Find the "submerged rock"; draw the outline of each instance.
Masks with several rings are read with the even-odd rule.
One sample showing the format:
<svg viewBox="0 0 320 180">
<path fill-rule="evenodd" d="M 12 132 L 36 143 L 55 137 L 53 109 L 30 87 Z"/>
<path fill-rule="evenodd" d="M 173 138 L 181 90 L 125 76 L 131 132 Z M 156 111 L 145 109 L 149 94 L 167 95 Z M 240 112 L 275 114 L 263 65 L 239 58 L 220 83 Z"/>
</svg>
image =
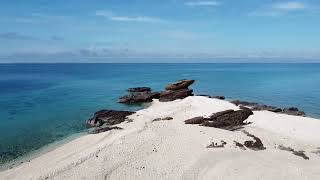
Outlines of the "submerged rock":
<svg viewBox="0 0 320 180">
<path fill-rule="evenodd" d="M 230 130 L 240 127 L 244 125 L 249 124 L 244 122 L 249 116 L 253 114 L 253 112 L 249 109 L 244 109 L 242 110 L 236 111 L 232 110 L 228 110 L 216 113 L 207 118 L 203 117 L 196 117 L 185 121 L 186 124 L 199 124 L 203 126 L 213 127 L 218 128 Z"/>
<path fill-rule="evenodd" d="M 96 127 L 104 125 L 109 125 L 109 126 L 118 124 L 123 122 L 128 118 L 126 117 L 133 114 L 136 112 L 125 111 L 107 110 L 101 110 L 97 112 L 96 112 L 93 117 L 88 120 L 87 120 L 86 124 L 90 127 Z"/>
</svg>

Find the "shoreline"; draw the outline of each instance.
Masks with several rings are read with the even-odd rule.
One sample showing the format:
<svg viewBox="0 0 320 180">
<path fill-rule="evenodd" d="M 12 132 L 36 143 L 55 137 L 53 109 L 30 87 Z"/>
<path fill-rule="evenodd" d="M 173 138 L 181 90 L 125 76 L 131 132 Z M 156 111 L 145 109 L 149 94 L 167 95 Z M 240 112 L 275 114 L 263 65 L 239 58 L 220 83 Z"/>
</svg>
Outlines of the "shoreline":
<svg viewBox="0 0 320 180">
<path fill-rule="evenodd" d="M 36 150 L 30 152 L 22 156 L 4 163 L 0 165 L 0 172 L 2 172 L 16 167 L 24 163 L 26 163 L 31 161 L 34 159 L 46 154 L 47 153 L 56 149 L 76 139 L 86 135 L 88 133 L 86 132 L 82 132 L 78 133 L 72 134 L 62 139 L 46 145 Z"/>
<path fill-rule="evenodd" d="M 316 180 L 320 175 L 313 167 L 319 165 L 320 155 L 317 154 L 320 149 L 320 134 L 317 130 L 320 126 L 320 120 L 312 118 L 288 115 L 264 111 L 254 111 L 254 115 L 247 118 L 252 124 L 244 126 L 245 130 L 260 138 L 266 149 L 262 151 L 241 150 L 234 145 L 233 141 L 242 142 L 250 138 L 241 131 L 232 132 L 215 128 L 184 124 L 183 121 L 197 116 L 207 116 L 213 113 L 229 109 L 240 109 L 227 101 L 198 96 L 192 96 L 184 99 L 170 102 L 160 102 L 156 100 L 147 108 L 138 111 L 129 117 L 134 122 L 124 122 L 118 125 L 124 130 L 114 130 L 98 134 L 89 134 L 78 137 L 36 157 L 27 163 L 20 164 L 13 168 L 0 172 L 0 179 L 19 179 L 23 173 L 25 179 L 37 178 L 44 179 L 76 179 L 90 177 L 113 179 L 135 177 L 153 178 L 158 179 L 162 177 L 186 177 L 205 178 L 212 174 L 222 177 L 227 174 L 224 170 L 216 171 L 225 163 L 234 158 L 235 164 L 231 165 L 243 170 L 240 164 L 252 162 L 258 167 L 249 166 L 262 174 L 264 178 L 271 177 L 264 173 L 275 171 L 280 173 L 274 169 L 267 168 L 269 161 L 264 162 L 262 156 L 276 160 L 275 166 L 280 168 L 287 163 L 297 168 L 309 170 L 298 175 L 290 171 L 288 176 L 297 179 L 303 175 Z M 297 151 L 304 151 L 310 160 L 306 160 L 278 148 L 279 145 L 292 148 Z M 226 147 L 209 149 L 205 148 L 212 142 L 220 142 L 220 139 L 227 142 Z M 240 173 L 250 178 L 254 177 L 258 173 L 248 174 L 249 172 L 232 172 L 236 175 Z M 155 118 L 173 117 L 173 120 L 163 121 L 153 121 Z M 206 158 L 213 156 L 216 161 L 223 163 L 217 166 L 214 161 Z M 200 168 L 205 166 L 209 168 L 204 173 Z M 247 158 L 235 158 L 236 154 Z M 266 167 L 260 167 L 255 163 L 259 163 Z M 170 157 L 168 160 L 160 157 Z M 169 173 L 174 168 L 175 172 Z M 168 163 L 168 167 L 162 166 Z"/>
</svg>

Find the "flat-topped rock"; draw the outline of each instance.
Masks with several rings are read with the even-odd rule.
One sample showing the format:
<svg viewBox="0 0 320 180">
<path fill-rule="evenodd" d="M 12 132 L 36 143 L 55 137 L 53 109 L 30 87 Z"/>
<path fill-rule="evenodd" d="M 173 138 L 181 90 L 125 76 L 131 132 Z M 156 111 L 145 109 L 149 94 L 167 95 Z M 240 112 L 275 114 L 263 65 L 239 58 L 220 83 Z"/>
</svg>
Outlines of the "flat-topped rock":
<svg viewBox="0 0 320 180">
<path fill-rule="evenodd" d="M 128 118 L 126 117 L 133 114 L 136 112 L 125 111 L 107 110 L 101 110 L 97 112 L 95 112 L 93 117 L 88 120 L 87 120 L 86 124 L 91 127 L 96 127 L 104 125 L 110 125 L 108 126 L 119 124 L 123 122 Z"/>
<path fill-rule="evenodd" d="M 194 80 L 190 80 L 185 79 L 181 80 L 175 83 L 169 84 L 165 87 L 165 90 L 172 91 L 184 89 L 186 89 L 196 81 Z"/>
</svg>

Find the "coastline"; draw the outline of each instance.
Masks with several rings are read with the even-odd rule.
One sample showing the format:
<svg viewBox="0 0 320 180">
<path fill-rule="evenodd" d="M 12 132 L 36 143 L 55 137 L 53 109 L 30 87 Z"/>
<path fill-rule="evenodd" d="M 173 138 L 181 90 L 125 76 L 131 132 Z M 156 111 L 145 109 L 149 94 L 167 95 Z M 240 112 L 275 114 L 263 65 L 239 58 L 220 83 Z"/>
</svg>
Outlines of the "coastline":
<svg viewBox="0 0 320 180">
<path fill-rule="evenodd" d="M 0 172 L 6 171 L 6 170 L 14 168 L 24 163 L 30 162 L 31 161 L 36 158 L 46 154 L 47 153 L 52 151 L 64 145 L 65 144 L 70 142 L 87 134 L 87 132 L 79 132 L 81 133 L 76 133 L 68 136 L 65 138 L 46 145 L 36 150 L 30 152 L 22 156 L 12 160 L 0 165 Z"/>
<path fill-rule="evenodd" d="M 0 172 L 0 179 L 76 179 L 93 177 L 97 179 L 126 179 L 134 177 L 138 179 L 153 178 L 158 179 L 163 178 L 184 179 L 206 179 L 211 176 L 232 179 L 237 175 L 254 179 L 255 177 L 272 178 L 272 173 L 278 175 L 284 167 L 290 165 L 295 171 L 289 169 L 285 171 L 287 176 L 297 180 L 305 176 L 316 180 L 320 175 L 315 167 L 319 166 L 320 134 L 317 130 L 320 126 L 320 121 L 312 118 L 287 115 L 264 111 L 255 111 L 253 116 L 247 118 L 252 124 L 244 126 L 245 130 L 259 137 L 267 149 L 263 151 L 242 150 L 235 146 L 233 141 L 242 142 L 249 139 L 241 130 L 233 132 L 214 128 L 183 124 L 184 120 L 198 116 L 208 116 L 213 113 L 229 109 L 237 110 L 240 108 L 227 101 L 196 96 L 170 102 L 160 102 L 156 100 L 148 107 L 130 116 L 133 122 L 125 122 L 118 125 L 124 130 L 114 130 L 98 134 L 92 134 L 84 135 L 42 154 L 27 162 L 10 169 Z M 279 145 L 299 150 L 303 150 L 310 159 L 306 160 L 291 153 L 278 149 Z M 227 142 L 226 147 L 210 149 L 206 147 L 212 142 L 219 142 L 222 140 Z M 153 122 L 156 118 L 170 117 L 174 120 Z M 248 165 L 250 172 L 244 169 L 243 165 Z"/>
</svg>

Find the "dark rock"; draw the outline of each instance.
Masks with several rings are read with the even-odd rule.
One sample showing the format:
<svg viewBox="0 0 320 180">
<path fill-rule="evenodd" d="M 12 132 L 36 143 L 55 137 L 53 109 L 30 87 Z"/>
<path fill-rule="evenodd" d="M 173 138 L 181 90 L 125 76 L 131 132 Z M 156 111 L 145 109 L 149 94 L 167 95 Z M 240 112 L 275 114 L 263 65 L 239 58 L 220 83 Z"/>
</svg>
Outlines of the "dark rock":
<svg viewBox="0 0 320 180">
<path fill-rule="evenodd" d="M 185 121 L 186 124 L 200 124 L 203 126 L 219 128 L 229 130 L 236 130 L 240 128 L 244 125 L 245 125 L 249 124 L 244 122 L 249 116 L 253 114 L 253 112 L 249 109 L 245 109 L 237 111 L 232 110 L 228 110 L 216 113 L 207 118 L 203 117 L 196 117 Z"/>
<path fill-rule="evenodd" d="M 230 102 L 232 103 L 238 106 L 238 105 L 247 106 L 254 106 L 258 105 L 258 103 L 243 101 L 238 100 L 234 100 Z"/>
<path fill-rule="evenodd" d="M 194 80 L 190 80 L 185 79 L 181 80 L 175 83 L 169 84 L 165 87 L 165 90 L 172 91 L 180 90 L 182 89 L 186 89 L 192 84 L 196 81 Z"/>
<path fill-rule="evenodd" d="M 92 134 L 96 134 L 112 130 L 117 129 L 117 130 L 121 130 L 123 128 L 117 127 L 101 127 L 94 129 L 88 133 Z"/>
<path fill-rule="evenodd" d="M 243 150 L 247 150 L 246 149 L 243 144 L 240 143 L 236 141 L 234 141 L 235 145 L 241 149 Z"/>
<path fill-rule="evenodd" d="M 201 124 L 204 126 L 219 128 L 226 129 L 232 129 L 238 126 L 242 126 L 248 124 L 244 122 L 250 115 L 253 115 L 253 112 L 249 109 L 245 109 L 243 110 L 236 111 L 232 110 L 228 110 L 216 113 L 217 114 L 214 114 L 204 122 Z"/>
<path fill-rule="evenodd" d="M 173 118 L 171 117 L 166 117 L 164 118 L 157 118 L 153 120 L 153 122 L 156 121 L 166 121 L 173 120 Z"/>
<path fill-rule="evenodd" d="M 295 155 L 301 157 L 306 160 L 309 160 L 309 158 L 305 153 L 304 151 L 297 151 L 292 148 L 283 146 L 281 144 L 280 146 L 279 144 L 278 149 L 291 152 Z"/>
<path fill-rule="evenodd" d="M 225 100 L 225 96 L 213 96 L 210 98 L 220 99 L 221 100 Z"/>
<path fill-rule="evenodd" d="M 185 124 L 201 124 L 207 119 L 201 116 L 199 117 L 192 118 L 183 122 L 185 122 Z"/>
<path fill-rule="evenodd" d="M 196 96 L 201 96 L 211 98 L 211 96 L 206 94 L 200 94 Z"/>
<path fill-rule="evenodd" d="M 257 137 L 249 133 L 250 132 L 243 131 L 246 135 L 253 138 L 255 140 L 253 141 L 246 141 L 244 142 L 244 146 L 252 150 L 258 151 L 260 150 L 264 150 L 266 149 L 263 144 L 261 140 L 259 140 L 261 139 Z"/>
<path fill-rule="evenodd" d="M 189 96 L 193 96 L 193 90 L 189 89 L 178 89 L 180 90 L 168 91 L 164 91 L 160 93 L 160 96 L 159 101 L 163 102 L 167 102 L 172 101 L 179 99 L 183 99 Z"/>
<path fill-rule="evenodd" d="M 96 112 L 92 118 L 88 120 L 86 124 L 91 127 L 96 127 L 104 125 L 113 125 L 121 123 L 125 121 L 127 117 L 128 116 L 134 114 L 134 112 L 126 111 L 107 110 L 101 110 L 97 112 Z"/>
<path fill-rule="evenodd" d="M 252 107 L 250 108 L 254 111 L 262 111 L 264 110 L 273 112 L 277 113 L 281 113 L 291 115 L 299 116 L 303 116 L 307 115 L 302 111 L 299 111 L 299 109 L 295 107 L 286 108 L 282 109 L 274 106 L 270 106 L 256 103 L 252 102 L 243 101 L 237 100 L 232 101 L 230 102 L 238 106 L 240 106 L 239 105 L 243 107 Z"/>
<path fill-rule="evenodd" d="M 149 87 L 136 87 L 134 88 L 130 88 L 126 91 L 130 92 L 134 92 L 132 93 L 137 92 L 147 92 L 145 91 L 150 92 L 151 92 L 151 88 Z"/>
<path fill-rule="evenodd" d="M 301 116 L 305 116 L 306 115 L 303 111 L 299 111 L 299 109 L 294 107 L 290 107 L 292 108 L 284 108 L 282 112 L 289 115 Z"/>
<path fill-rule="evenodd" d="M 212 96 L 204 94 L 201 94 L 196 96 L 201 96 L 205 97 L 218 99 L 223 100 L 225 100 L 225 96 Z"/>
<path fill-rule="evenodd" d="M 160 95 L 160 93 L 147 91 L 143 91 L 145 92 L 138 92 L 127 95 L 119 98 L 118 102 L 121 103 L 129 104 L 140 103 L 152 102 L 153 99 L 159 99 Z"/>
</svg>

